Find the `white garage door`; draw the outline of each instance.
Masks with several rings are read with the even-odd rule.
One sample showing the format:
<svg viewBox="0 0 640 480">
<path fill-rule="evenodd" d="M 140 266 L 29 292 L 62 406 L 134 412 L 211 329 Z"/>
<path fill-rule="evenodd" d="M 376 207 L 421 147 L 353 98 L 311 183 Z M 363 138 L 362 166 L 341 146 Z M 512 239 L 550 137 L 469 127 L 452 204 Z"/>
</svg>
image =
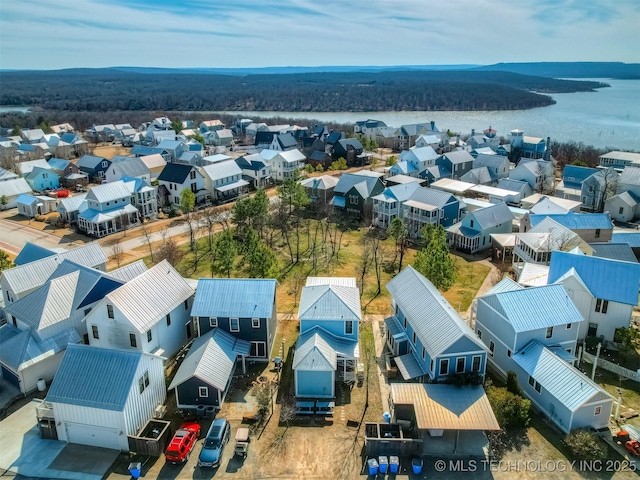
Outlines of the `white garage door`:
<svg viewBox="0 0 640 480">
<path fill-rule="evenodd" d="M 65 423 L 68 443 L 73 443 L 106 448 L 120 450 L 119 441 L 119 436 L 117 431 L 113 429 L 70 423 Z"/>
</svg>

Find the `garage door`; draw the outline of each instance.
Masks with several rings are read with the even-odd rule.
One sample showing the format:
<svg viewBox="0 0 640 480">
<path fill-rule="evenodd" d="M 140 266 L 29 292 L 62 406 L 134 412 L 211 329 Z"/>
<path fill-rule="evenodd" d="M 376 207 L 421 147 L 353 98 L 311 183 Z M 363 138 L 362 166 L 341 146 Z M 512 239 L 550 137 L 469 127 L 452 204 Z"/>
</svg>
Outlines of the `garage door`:
<svg viewBox="0 0 640 480">
<path fill-rule="evenodd" d="M 0 366 L 2 374 L 3 379 L 9 383 L 13 385 L 19 389 L 20 387 L 19 379 L 17 375 L 16 375 L 5 367 L 4 366 Z"/>
<path fill-rule="evenodd" d="M 73 443 L 106 448 L 120 450 L 119 441 L 119 436 L 117 431 L 113 429 L 70 423 L 65 423 L 68 443 Z"/>
</svg>

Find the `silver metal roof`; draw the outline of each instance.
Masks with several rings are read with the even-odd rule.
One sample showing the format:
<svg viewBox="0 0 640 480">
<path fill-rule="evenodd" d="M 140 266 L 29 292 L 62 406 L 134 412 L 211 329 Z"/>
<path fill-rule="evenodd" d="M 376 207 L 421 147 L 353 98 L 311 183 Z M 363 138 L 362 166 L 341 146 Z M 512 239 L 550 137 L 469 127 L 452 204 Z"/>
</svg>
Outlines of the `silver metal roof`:
<svg viewBox="0 0 640 480">
<path fill-rule="evenodd" d="M 339 285 L 318 285 L 316 286 L 305 286 L 302 291 L 299 308 L 298 316 L 300 320 L 338 320 L 343 321 L 347 320 L 358 321 L 362 318 L 359 291 L 357 287 L 350 287 Z"/>
<path fill-rule="evenodd" d="M 357 286 L 356 279 L 353 277 L 307 277 L 307 280 L 305 286 L 337 285 L 339 286 L 352 287 L 356 288 Z"/>
<path fill-rule="evenodd" d="M 116 199 L 124 198 L 128 199 L 132 194 L 123 181 L 119 180 L 117 181 L 92 187 L 87 194 L 87 199 L 93 199 L 100 203 L 102 203 Z"/>
</svg>

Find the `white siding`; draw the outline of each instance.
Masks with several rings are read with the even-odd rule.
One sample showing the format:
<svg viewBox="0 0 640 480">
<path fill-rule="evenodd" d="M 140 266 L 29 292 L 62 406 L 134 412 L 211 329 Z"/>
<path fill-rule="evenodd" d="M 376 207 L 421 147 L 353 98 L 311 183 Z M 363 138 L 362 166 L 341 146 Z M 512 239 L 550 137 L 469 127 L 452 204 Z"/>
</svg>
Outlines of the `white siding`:
<svg viewBox="0 0 640 480">
<path fill-rule="evenodd" d="M 58 403 L 52 403 L 54 416 L 57 423 L 60 421 L 61 425 L 57 430 L 59 440 L 68 442 L 66 429 L 61 427 L 66 423 L 72 423 L 114 429 L 124 432 L 121 437 L 120 448 L 124 451 L 128 451 L 128 442 L 125 429 L 124 417 L 122 412 L 92 408 L 88 407 Z"/>
<path fill-rule="evenodd" d="M 156 407 L 164 403 L 166 399 L 166 389 L 164 375 L 163 363 L 160 358 L 143 355 L 139 363 L 128 397 L 124 410 L 125 433 L 128 435 L 135 435 L 149 420 L 153 418 L 153 414 Z M 139 389 L 138 379 L 144 375 L 145 371 L 149 371 L 149 385 L 141 394 Z"/>
<path fill-rule="evenodd" d="M 21 389 L 25 394 L 32 391 L 36 390 L 38 380 L 42 378 L 48 382 L 52 380 L 61 362 L 65 352 L 64 350 L 25 369 L 20 372 L 21 380 Z"/>
</svg>

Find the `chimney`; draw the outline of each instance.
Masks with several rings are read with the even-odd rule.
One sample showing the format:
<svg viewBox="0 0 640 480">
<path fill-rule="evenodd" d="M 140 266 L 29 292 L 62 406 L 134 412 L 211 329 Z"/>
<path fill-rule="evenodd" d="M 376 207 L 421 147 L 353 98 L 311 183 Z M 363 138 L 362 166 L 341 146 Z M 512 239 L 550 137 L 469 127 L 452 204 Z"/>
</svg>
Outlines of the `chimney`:
<svg viewBox="0 0 640 480">
<path fill-rule="evenodd" d="M 471 136 L 475 136 L 475 129 L 472 128 L 471 132 Z"/>
<path fill-rule="evenodd" d="M 430 123 L 431 127 L 431 130 L 434 131 L 435 129 L 435 121 L 431 121 Z"/>
</svg>

